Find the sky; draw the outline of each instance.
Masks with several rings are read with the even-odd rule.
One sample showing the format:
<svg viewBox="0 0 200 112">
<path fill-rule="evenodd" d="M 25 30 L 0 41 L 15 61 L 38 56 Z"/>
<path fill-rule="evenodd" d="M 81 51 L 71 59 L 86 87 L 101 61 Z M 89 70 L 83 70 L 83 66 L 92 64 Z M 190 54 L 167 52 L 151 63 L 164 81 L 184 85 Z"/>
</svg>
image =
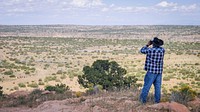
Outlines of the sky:
<svg viewBox="0 0 200 112">
<path fill-rule="evenodd" d="M 200 25 L 200 0 L 0 0 L 0 25 L 36 25 L 59 24 L 64 24 L 87 25 Z"/>
</svg>

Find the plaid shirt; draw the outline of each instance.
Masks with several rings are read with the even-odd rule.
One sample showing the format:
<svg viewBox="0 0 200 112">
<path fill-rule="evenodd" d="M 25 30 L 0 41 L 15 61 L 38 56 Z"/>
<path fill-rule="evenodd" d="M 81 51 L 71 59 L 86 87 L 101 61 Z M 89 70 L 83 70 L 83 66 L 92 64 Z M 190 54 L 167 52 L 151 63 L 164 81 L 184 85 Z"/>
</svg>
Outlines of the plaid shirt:
<svg viewBox="0 0 200 112">
<path fill-rule="evenodd" d="M 148 48 L 147 46 L 143 47 L 142 47 L 140 51 L 141 53 L 146 54 L 146 58 L 145 65 L 144 69 L 149 72 L 156 74 L 162 74 L 163 68 L 163 62 L 165 50 L 163 49 L 165 48 L 159 47 Z"/>
</svg>

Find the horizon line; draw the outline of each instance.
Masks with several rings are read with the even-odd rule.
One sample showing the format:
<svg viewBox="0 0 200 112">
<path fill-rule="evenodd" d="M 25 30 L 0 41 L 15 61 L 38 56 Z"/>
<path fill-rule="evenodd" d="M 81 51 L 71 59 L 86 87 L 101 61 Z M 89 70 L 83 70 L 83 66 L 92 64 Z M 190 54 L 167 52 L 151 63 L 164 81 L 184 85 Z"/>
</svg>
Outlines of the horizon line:
<svg viewBox="0 0 200 112">
<path fill-rule="evenodd" d="M 195 24 L 197 25 L 191 24 L 145 24 L 147 25 L 143 24 L 112 24 L 114 25 L 107 24 L 103 25 L 105 24 L 0 24 L 0 26 L 43 26 L 48 25 L 46 26 L 51 25 L 62 25 L 77 26 L 200 26 L 200 24 Z"/>
</svg>

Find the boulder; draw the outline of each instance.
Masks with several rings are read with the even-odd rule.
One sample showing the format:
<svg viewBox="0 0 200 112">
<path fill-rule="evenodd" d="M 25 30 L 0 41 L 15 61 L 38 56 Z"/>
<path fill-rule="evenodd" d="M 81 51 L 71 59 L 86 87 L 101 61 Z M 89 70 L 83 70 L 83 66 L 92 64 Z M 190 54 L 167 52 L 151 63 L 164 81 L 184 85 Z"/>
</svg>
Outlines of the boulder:
<svg viewBox="0 0 200 112">
<path fill-rule="evenodd" d="M 41 93 L 43 95 L 52 93 L 50 91 L 46 90 Z"/>
<path fill-rule="evenodd" d="M 166 111 L 179 112 L 190 112 L 188 108 L 184 105 L 176 102 L 170 102 L 172 103 L 167 102 L 164 102 L 160 103 L 148 106 L 148 108 L 160 110 Z"/>
<path fill-rule="evenodd" d="M 49 94 L 56 94 L 56 92 L 54 91 L 50 91 L 46 90 L 41 93 L 42 95 Z"/>
</svg>

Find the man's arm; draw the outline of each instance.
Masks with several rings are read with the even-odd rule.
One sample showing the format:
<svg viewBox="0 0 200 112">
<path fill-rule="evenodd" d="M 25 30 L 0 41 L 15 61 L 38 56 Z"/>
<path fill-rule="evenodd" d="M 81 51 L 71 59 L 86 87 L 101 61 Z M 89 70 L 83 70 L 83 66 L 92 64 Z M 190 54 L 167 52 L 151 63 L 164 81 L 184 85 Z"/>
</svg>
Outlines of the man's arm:
<svg viewBox="0 0 200 112">
<path fill-rule="evenodd" d="M 147 54 L 148 48 L 149 47 L 145 46 L 141 48 L 140 52 L 144 54 Z"/>
<path fill-rule="evenodd" d="M 146 46 L 142 47 L 140 51 L 141 53 L 146 54 L 147 54 L 149 48 L 148 48 L 152 43 L 153 42 L 149 41 Z"/>
</svg>

